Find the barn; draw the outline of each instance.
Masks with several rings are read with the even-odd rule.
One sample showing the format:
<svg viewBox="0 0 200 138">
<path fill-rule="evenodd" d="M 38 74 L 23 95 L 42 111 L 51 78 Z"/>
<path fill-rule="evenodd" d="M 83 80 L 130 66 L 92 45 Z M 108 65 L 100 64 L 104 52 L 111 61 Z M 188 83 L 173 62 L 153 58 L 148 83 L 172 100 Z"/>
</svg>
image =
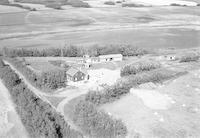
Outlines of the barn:
<svg viewBox="0 0 200 138">
<path fill-rule="evenodd" d="M 104 62 L 113 61 L 122 61 L 123 57 L 121 54 L 110 54 L 108 55 L 100 55 L 99 58 L 100 62 Z"/>
<path fill-rule="evenodd" d="M 86 70 L 82 69 L 79 69 L 77 68 L 72 67 L 70 68 L 66 71 L 66 75 L 67 81 L 71 81 L 76 82 L 86 80 L 90 79 L 89 78 L 89 76 Z"/>
</svg>

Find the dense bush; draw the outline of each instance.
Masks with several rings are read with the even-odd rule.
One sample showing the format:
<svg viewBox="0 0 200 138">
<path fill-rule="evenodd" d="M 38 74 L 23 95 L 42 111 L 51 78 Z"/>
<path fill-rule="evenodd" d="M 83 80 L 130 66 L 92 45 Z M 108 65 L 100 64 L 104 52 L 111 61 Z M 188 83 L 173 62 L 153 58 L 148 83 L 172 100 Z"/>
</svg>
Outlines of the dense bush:
<svg viewBox="0 0 200 138">
<path fill-rule="evenodd" d="M 82 137 L 82 135 L 74 130 L 70 128 L 70 127 L 65 121 L 62 116 L 55 111 L 50 105 L 45 102 L 44 102 L 30 91 L 13 70 L 8 66 L 3 66 L 1 67 L 0 68 L 0 76 L 3 81 L 5 85 L 8 89 L 15 104 L 16 111 L 17 111 L 24 125 L 30 136 L 30 137 L 34 138 L 38 137 L 51 138 L 63 138 L 67 137 L 72 138 L 78 138 Z"/>
<path fill-rule="evenodd" d="M 9 4 L 9 1 L 7 0 L 0 0 L 0 4 Z"/>
<path fill-rule="evenodd" d="M 81 0 L 68 0 L 67 3 L 67 4 L 72 6 L 73 7 L 77 7 L 90 8 L 90 5 L 88 3 L 84 2 Z"/>
<path fill-rule="evenodd" d="M 45 5 L 51 3 L 60 3 L 64 5 L 65 3 L 66 5 L 67 0 L 13 0 L 17 2 L 27 3 L 40 4 L 44 4 Z"/>
<path fill-rule="evenodd" d="M 88 54 L 92 56 L 96 56 L 108 54 L 121 54 L 124 56 L 138 56 L 143 55 L 148 53 L 148 51 L 144 49 L 136 47 L 129 45 L 117 45 L 101 46 L 95 45 L 87 47 L 80 47 L 72 45 L 70 45 L 70 46 L 62 48 L 49 48 L 41 50 L 37 49 L 21 49 L 5 48 L 3 49 L 5 56 L 12 57 L 46 57 L 51 56 L 55 57 L 59 56 L 70 57 L 81 57 L 86 54 Z"/>
<path fill-rule="evenodd" d="M 1 56 L 0 59 L 0 67 L 1 67 L 5 66 L 4 61 L 3 63 Z"/>
<path fill-rule="evenodd" d="M 124 126 L 121 120 L 117 120 L 113 118 L 107 114 L 102 111 L 98 111 L 94 105 L 94 104 L 91 103 L 86 101 L 80 101 L 75 107 L 73 115 L 73 120 L 75 124 L 81 128 L 83 132 L 84 132 L 91 137 L 104 138 L 110 138 L 125 137 L 127 133 L 127 129 L 126 126 Z"/>
<path fill-rule="evenodd" d="M 175 77 L 177 77 L 181 75 L 186 74 L 186 72 L 175 72 L 170 70 L 164 69 L 155 69 L 157 70 L 148 71 L 150 72 L 145 72 L 138 74 L 135 75 L 131 75 L 124 77 L 120 80 L 120 84 L 121 83 L 130 87 L 136 86 L 141 84 L 151 82 L 158 83 L 162 83 L 164 81 L 171 79 Z"/>
<path fill-rule="evenodd" d="M 151 60 L 147 61 L 142 61 L 134 63 L 127 65 L 121 69 L 121 76 L 125 76 L 133 74 L 136 74 L 140 72 L 153 70 L 154 69 L 160 68 L 161 64 L 160 66 L 160 63 L 154 61 L 150 61 Z"/>
<path fill-rule="evenodd" d="M 56 90 L 54 89 L 65 87 L 66 85 L 66 74 L 64 70 L 54 70 L 56 71 L 43 72 L 39 79 L 42 81 L 40 81 L 42 85 L 43 86 L 44 86 L 51 89 Z"/>
<path fill-rule="evenodd" d="M 141 4 L 131 3 L 124 3 L 123 2 L 122 7 L 143 7 L 145 6 Z"/>
<path fill-rule="evenodd" d="M 106 5 L 115 5 L 115 2 L 111 1 L 107 1 L 103 3 Z"/>
<path fill-rule="evenodd" d="M 24 61 L 19 61 L 18 59 L 10 58 L 5 59 L 8 61 L 24 75 L 34 86 L 43 90 L 47 92 L 52 92 L 50 91 L 63 87 L 67 86 L 66 85 L 66 75 L 64 70 L 58 70 L 46 72 L 43 72 L 41 75 L 37 74 L 32 70 L 26 66 L 23 62 Z"/>
<path fill-rule="evenodd" d="M 200 57 L 197 53 L 188 53 L 180 57 L 180 62 L 185 62 L 198 61 Z"/>
<path fill-rule="evenodd" d="M 89 101 L 95 104 L 95 105 L 99 105 L 111 102 L 115 100 L 120 98 L 121 96 L 126 94 L 130 92 L 129 91 L 131 87 L 127 85 L 125 85 L 118 83 L 120 84 L 116 84 L 112 86 L 109 86 L 105 87 L 103 91 L 90 91 L 86 94 L 85 99 L 87 101 Z"/>
<path fill-rule="evenodd" d="M 60 10 L 63 8 L 60 6 L 63 6 L 59 3 L 49 3 L 45 5 L 46 7 Z"/>
<path fill-rule="evenodd" d="M 116 3 L 122 3 L 122 1 L 116 1 Z"/>
<path fill-rule="evenodd" d="M 171 3 L 170 6 L 183 6 L 181 4 L 173 3 Z"/>
<path fill-rule="evenodd" d="M 151 82 L 157 83 L 161 83 L 174 77 L 177 77 L 186 73 L 187 72 L 176 72 L 168 70 L 161 69 L 158 69 L 147 72 L 144 72 L 139 74 L 126 76 L 127 77 L 123 77 L 120 79 L 118 81 L 115 85 L 106 87 L 106 88 L 101 91 L 91 91 L 86 94 L 85 100 L 91 102 L 96 105 L 99 105 L 111 102 L 115 100 L 128 93 L 129 93 L 130 88 L 135 87 L 136 87 L 141 84 Z"/>
</svg>

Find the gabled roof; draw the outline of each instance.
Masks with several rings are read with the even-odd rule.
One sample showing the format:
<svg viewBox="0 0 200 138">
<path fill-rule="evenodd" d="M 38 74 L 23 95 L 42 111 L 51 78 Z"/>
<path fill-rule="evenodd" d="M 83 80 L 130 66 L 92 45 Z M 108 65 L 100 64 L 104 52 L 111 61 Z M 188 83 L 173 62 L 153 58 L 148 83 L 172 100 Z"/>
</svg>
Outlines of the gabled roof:
<svg viewBox="0 0 200 138">
<path fill-rule="evenodd" d="M 87 75 L 87 70 L 83 69 L 80 70 L 76 68 L 72 67 L 70 68 L 66 71 L 66 75 L 67 74 L 71 76 L 73 76 L 80 71 L 81 72 L 86 75 Z"/>
<path fill-rule="evenodd" d="M 70 68 L 66 71 L 66 75 L 67 74 L 71 76 L 74 76 L 79 70 L 75 68 L 72 67 Z"/>
</svg>

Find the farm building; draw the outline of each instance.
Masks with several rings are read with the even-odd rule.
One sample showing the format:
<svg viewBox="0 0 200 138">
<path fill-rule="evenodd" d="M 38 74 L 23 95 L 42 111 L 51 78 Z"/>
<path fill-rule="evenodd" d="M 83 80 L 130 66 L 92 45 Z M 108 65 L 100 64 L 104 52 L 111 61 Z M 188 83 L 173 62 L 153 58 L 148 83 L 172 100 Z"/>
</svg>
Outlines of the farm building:
<svg viewBox="0 0 200 138">
<path fill-rule="evenodd" d="M 71 81 L 75 82 L 79 81 L 88 80 L 89 78 L 89 76 L 86 70 L 76 68 L 72 67 L 70 68 L 66 71 L 66 73 L 67 81 Z"/>
<path fill-rule="evenodd" d="M 164 55 L 165 59 L 170 61 L 170 60 L 174 61 L 172 60 L 176 60 L 176 56 L 174 55 L 165 55 L 165 57 Z"/>
<path fill-rule="evenodd" d="M 113 61 L 122 61 L 123 56 L 120 54 L 110 54 L 108 55 L 100 55 L 99 58 L 100 62 L 104 62 Z"/>
<path fill-rule="evenodd" d="M 111 54 L 107 55 L 101 55 L 98 57 L 91 57 L 88 55 L 84 55 L 82 60 L 81 61 L 81 62 L 84 66 L 86 68 L 90 68 L 92 64 L 105 62 L 116 61 L 122 61 L 123 57 L 121 54 Z"/>
</svg>

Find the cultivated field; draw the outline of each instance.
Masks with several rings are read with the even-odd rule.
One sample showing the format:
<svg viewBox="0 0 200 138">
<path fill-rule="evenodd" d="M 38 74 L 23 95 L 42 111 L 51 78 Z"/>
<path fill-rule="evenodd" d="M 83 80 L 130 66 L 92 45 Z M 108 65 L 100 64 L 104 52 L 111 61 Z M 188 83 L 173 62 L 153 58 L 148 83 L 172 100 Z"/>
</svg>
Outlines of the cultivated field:
<svg viewBox="0 0 200 138">
<path fill-rule="evenodd" d="M 197 47 L 199 43 L 199 22 L 200 24 L 199 16 L 200 14 L 199 7 L 176 7 L 171 6 L 155 7 L 126 8 L 118 7 L 103 7 L 81 8 L 73 8 L 68 6 L 63 10 L 55 10 L 51 9 L 39 11 L 28 11 L 16 12 L 19 8 L 12 8 L 12 12 L 7 14 L 0 14 L 0 31 L 1 47 L 10 47 L 33 48 L 56 47 L 61 47 L 67 44 L 74 44 L 82 46 L 97 44 L 101 45 L 112 44 L 131 44 L 135 46 L 150 48 L 166 48 L 170 47 L 181 48 Z M 7 5 L 4 11 L 2 8 L 0 12 L 7 12 Z"/>
</svg>

